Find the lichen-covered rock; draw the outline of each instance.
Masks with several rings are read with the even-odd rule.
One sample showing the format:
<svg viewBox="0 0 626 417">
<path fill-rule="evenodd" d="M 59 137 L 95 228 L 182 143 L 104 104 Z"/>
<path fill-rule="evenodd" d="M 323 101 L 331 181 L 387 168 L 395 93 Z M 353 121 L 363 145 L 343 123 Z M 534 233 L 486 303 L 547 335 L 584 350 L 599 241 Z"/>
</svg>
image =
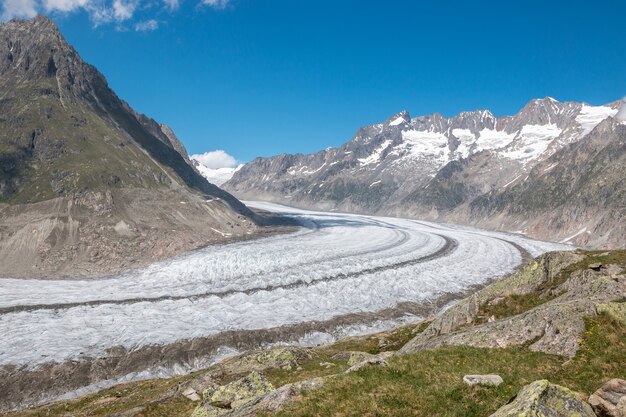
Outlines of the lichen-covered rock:
<svg viewBox="0 0 626 417">
<path fill-rule="evenodd" d="M 221 408 L 236 408 L 256 397 L 272 392 L 274 388 L 270 382 L 266 379 L 264 375 L 254 370 L 247 376 L 231 383 L 220 387 L 215 391 L 211 393 L 209 397 L 204 398 L 205 402 L 211 405 L 215 405 Z"/>
<path fill-rule="evenodd" d="M 371 354 L 364 352 L 351 352 L 350 356 L 347 362 L 348 366 L 352 366 L 360 362 L 362 362 L 371 359 L 375 359 L 376 355 Z"/>
<path fill-rule="evenodd" d="M 626 417 L 626 381 L 621 379 L 612 379 L 605 384 L 592 395 L 589 397 L 589 402 L 598 416 L 603 417 Z"/>
<path fill-rule="evenodd" d="M 492 417 L 596 417 L 589 404 L 584 402 L 572 391 L 564 387 L 552 384 L 545 380 L 538 380 L 522 388 L 514 399 L 508 404 L 502 407 L 490 416 Z"/>
<path fill-rule="evenodd" d="M 498 375 L 465 375 L 463 378 L 463 382 L 468 385 L 472 386 L 476 385 L 489 386 L 498 386 L 503 383 L 503 379 Z"/>
<path fill-rule="evenodd" d="M 318 389 L 322 387 L 325 381 L 324 378 L 315 378 L 298 382 L 283 386 L 276 390 L 253 401 L 249 402 L 240 408 L 232 411 L 228 416 L 231 417 L 242 417 L 255 416 L 258 412 L 263 411 L 276 412 L 287 403 L 292 401 L 302 393 Z"/>
<path fill-rule="evenodd" d="M 227 359 L 218 366 L 229 374 L 240 373 L 244 373 L 254 371 L 262 371 L 266 369 L 283 369 L 288 370 L 295 369 L 302 361 L 312 358 L 308 349 L 294 346 L 283 346 L 270 349 L 247 352 L 239 356 Z"/>
<path fill-rule="evenodd" d="M 385 358 L 387 356 L 373 355 L 369 355 L 369 357 L 366 357 L 359 361 L 353 364 L 345 373 L 351 373 L 359 370 L 365 368 L 375 366 L 388 366 L 388 363 Z"/>
<path fill-rule="evenodd" d="M 308 380 L 302 381 L 286 385 L 264 394 L 255 396 L 242 403 L 236 404 L 232 403 L 230 408 L 221 408 L 214 405 L 208 404 L 206 402 L 195 410 L 191 417 L 252 417 L 263 411 L 276 412 L 285 404 L 293 400 L 302 393 L 321 388 L 325 382 L 324 378 L 315 378 Z"/>
<path fill-rule="evenodd" d="M 216 389 L 206 389 L 203 394 L 204 399 L 202 404 L 194 412 L 192 417 L 204 417 L 223 416 L 241 407 L 247 403 L 255 400 L 275 390 L 271 383 L 260 372 L 254 371 L 247 376 L 226 385 L 221 386 Z"/>
<path fill-rule="evenodd" d="M 446 345 L 463 345 L 485 348 L 502 348 L 529 343 L 531 350 L 573 358 L 580 347 L 579 342 L 585 328 L 584 317 L 594 317 L 601 310 L 620 318 L 625 317 L 623 304 L 613 302 L 622 298 L 626 290 L 626 279 L 620 278 L 616 280 L 602 272 L 584 269 L 573 272 L 565 282 L 549 290 L 545 286 L 562 268 L 580 260 L 583 255 L 573 254 L 548 254 L 524 267 L 519 271 L 489 286 L 451 308 L 435 319 L 430 326 L 401 349 L 404 354 Z M 527 294 L 544 298 L 545 302 L 519 314 L 482 324 L 466 326 L 475 322 L 481 306 L 505 296 Z"/>
<path fill-rule="evenodd" d="M 626 302 L 610 302 L 603 304 L 599 305 L 597 309 L 599 313 L 606 313 L 626 325 Z"/>
</svg>

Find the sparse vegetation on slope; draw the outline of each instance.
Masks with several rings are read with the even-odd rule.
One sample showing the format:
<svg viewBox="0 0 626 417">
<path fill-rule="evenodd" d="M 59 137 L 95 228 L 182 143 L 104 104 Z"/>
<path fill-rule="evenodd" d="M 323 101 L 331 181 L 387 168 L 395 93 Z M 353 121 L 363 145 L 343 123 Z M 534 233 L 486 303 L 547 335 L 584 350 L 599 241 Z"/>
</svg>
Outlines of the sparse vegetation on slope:
<svg viewBox="0 0 626 417">
<path fill-rule="evenodd" d="M 282 416 L 396 416 L 485 417 L 494 412 L 516 394 L 521 387 L 537 379 L 546 379 L 588 396 L 610 378 L 626 378 L 626 327 L 608 315 L 603 315 L 587 320 L 587 330 L 580 342 L 582 347 L 575 358 L 569 361 L 561 357 L 531 351 L 524 347 L 515 347 L 503 349 L 483 349 L 461 346 L 443 347 L 428 351 L 394 357 L 390 359 L 388 367 L 372 367 L 331 379 L 321 390 L 308 393 L 300 401 L 290 404 L 277 415 Z M 467 374 L 491 374 L 501 375 L 505 382 L 497 387 L 466 386 L 461 379 Z"/>
</svg>

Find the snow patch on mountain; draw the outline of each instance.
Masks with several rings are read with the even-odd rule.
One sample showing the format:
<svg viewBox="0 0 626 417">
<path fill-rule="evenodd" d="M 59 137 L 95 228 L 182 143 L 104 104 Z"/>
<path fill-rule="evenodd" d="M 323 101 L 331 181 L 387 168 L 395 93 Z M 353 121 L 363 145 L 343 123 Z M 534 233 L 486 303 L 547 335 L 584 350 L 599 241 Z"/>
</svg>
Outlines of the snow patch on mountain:
<svg viewBox="0 0 626 417">
<path fill-rule="evenodd" d="M 562 129 L 558 128 L 556 124 L 550 124 L 546 125 L 524 125 L 517 138 L 501 155 L 507 158 L 524 162 L 539 158 L 547 149 L 554 139 L 562 133 Z"/>
<path fill-rule="evenodd" d="M 468 129 L 461 129 L 457 128 L 452 130 L 452 134 L 458 139 L 459 139 L 460 143 L 456 151 L 462 158 L 467 158 L 470 154 L 471 150 L 471 146 L 476 142 L 476 135 Z"/>
<path fill-rule="evenodd" d="M 405 120 L 404 117 L 399 117 L 397 118 L 388 124 L 391 126 L 397 126 L 401 124 L 406 121 Z"/>
<path fill-rule="evenodd" d="M 410 130 L 402 132 L 403 143 L 395 148 L 398 150 L 404 150 L 404 158 L 427 158 L 432 161 L 440 164 L 444 164 L 449 160 L 450 152 L 448 146 L 448 138 L 442 133 L 427 131 Z"/>
<path fill-rule="evenodd" d="M 510 144 L 514 139 L 516 135 L 515 133 L 510 134 L 504 131 L 499 131 L 485 128 L 480 131 L 479 136 L 476 142 L 476 151 L 489 150 L 493 150 L 502 148 Z"/>
<path fill-rule="evenodd" d="M 393 142 L 390 140 L 385 140 L 379 147 L 374 150 L 374 152 L 367 157 L 358 159 L 358 160 L 362 166 L 373 164 L 379 162 L 383 153 L 389 146 Z"/>
<path fill-rule="evenodd" d="M 609 117 L 615 116 L 618 112 L 618 110 L 605 106 L 591 106 L 584 104 L 578 116 L 574 119 L 581 125 L 581 136 L 584 136 L 591 132 L 599 123 Z"/>
</svg>

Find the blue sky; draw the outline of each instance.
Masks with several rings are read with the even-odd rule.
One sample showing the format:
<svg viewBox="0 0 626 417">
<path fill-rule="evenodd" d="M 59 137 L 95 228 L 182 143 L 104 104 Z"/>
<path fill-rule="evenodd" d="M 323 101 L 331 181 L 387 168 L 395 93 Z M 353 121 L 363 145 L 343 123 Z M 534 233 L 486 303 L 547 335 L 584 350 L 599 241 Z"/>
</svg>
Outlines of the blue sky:
<svg viewBox="0 0 626 417">
<path fill-rule="evenodd" d="M 242 161 L 281 153 L 312 152 L 350 140 L 358 127 L 381 121 L 404 108 L 414 116 L 438 111 L 449 117 L 461 111 L 487 107 L 497 115 L 514 114 L 531 98 L 549 96 L 562 100 L 578 100 L 600 105 L 626 95 L 626 2 L 622 0 L 576 1 L 391 1 L 345 0 L 2 0 L 5 18 L 41 12 L 52 16 L 81 55 L 103 72 L 116 92 L 137 110 L 172 126 L 192 154 L 222 148 Z"/>
</svg>

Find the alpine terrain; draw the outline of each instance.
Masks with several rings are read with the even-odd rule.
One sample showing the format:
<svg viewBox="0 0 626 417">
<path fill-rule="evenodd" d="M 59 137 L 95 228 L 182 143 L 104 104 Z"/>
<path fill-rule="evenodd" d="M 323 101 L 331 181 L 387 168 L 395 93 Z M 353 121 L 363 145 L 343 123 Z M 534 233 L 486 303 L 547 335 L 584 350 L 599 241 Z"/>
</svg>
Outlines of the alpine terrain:
<svg viewBox="0 0 626 417">
<path fill-rule="evenodd" d="M 394 9 L 362 1 L 358 7 L 344 3 L 207 0 L 0 0 L 0 129 L 0 417 L 349 417 L 353 416 L 432 417 L 626 417 L 626 99 L 608 102 L 624 90 L 624 62 L 616 46 L 619 6 L 600 16 L 595 8 L 511 5 L 496 8 L 477 5 L 400 2 Z M 509 107 L 513 99 L 549 88 L 555 96 L 585 97 L 595 104 L 534 98 L 513 116 L 496 117 L 490 110 L 412 117 L 405 110 L 380 123 L 360 128 L 350 142 L 309 155 L 286 154 L 240 163 L 269 149 L 282 153 L 293 132 L 300 132 L 297 145 L 322 149 L 326 131 L 345 128 L 346 115 L 378 112 L 402 102 L 442 103 L 440 108 L 474 102 L 476 94 L 494 96 L 493 111 Z M 135 110 L 112 90 L 102 73 L 82 59 L 52 20 L 36 13 L 49 13 L 79 49 L 104 65 L 133 68 L 134 74 L 111 71 L 111 84 L 135 95 L 131 102 L 163 112 L 186 140 L 184 146 L 172 128 Z M 308 117 L 342 116 L 313 126 L 302 135 Z M 467 47 L 498 36 L 491 48 Z M 414 15 L 429 16 L 415 26 Z"/>
<path fill-rule="evenodd" d="M 258 232 L 253 213 L 232 196 L 208 182 L 191 166 L 185 148 L 170 128 L 136 112 L 109 88 L 105 79 L 95 68 L 84 62 L 62 36 L 54 23 L 45 16 L 26 21 L 14 20 L 0 25 L 0 239 L 0 276 L 89 275 L 107 273 L 161 259 L 217 241 Z"/>
<path fill-rule="evenodd" d="M 623 175 L 626 165 L 626 115 L 618 115 L 622 100 L 597 107 L 575 102 L 561 102 L 548 97 L 530 102 L 515 116 L 496 117 L 488 110 L 464 112 L 450 119 L 437 114 L 412 118 L 405 112 L 395 114 L 383 123 L 360 128 L 351 141 L 338 148 L 330 148 L 311 155 L 285 154 L 269 158 L 257 158 L 236 171 L 223 188 L 242 198 L 269 200 L 299 207 L 400 216 L 474 225 L 495 229 L 525 233 L 531 236 L 591 246 L 605 247 L 626 243 L 626 179 Z"/>
</svg>

